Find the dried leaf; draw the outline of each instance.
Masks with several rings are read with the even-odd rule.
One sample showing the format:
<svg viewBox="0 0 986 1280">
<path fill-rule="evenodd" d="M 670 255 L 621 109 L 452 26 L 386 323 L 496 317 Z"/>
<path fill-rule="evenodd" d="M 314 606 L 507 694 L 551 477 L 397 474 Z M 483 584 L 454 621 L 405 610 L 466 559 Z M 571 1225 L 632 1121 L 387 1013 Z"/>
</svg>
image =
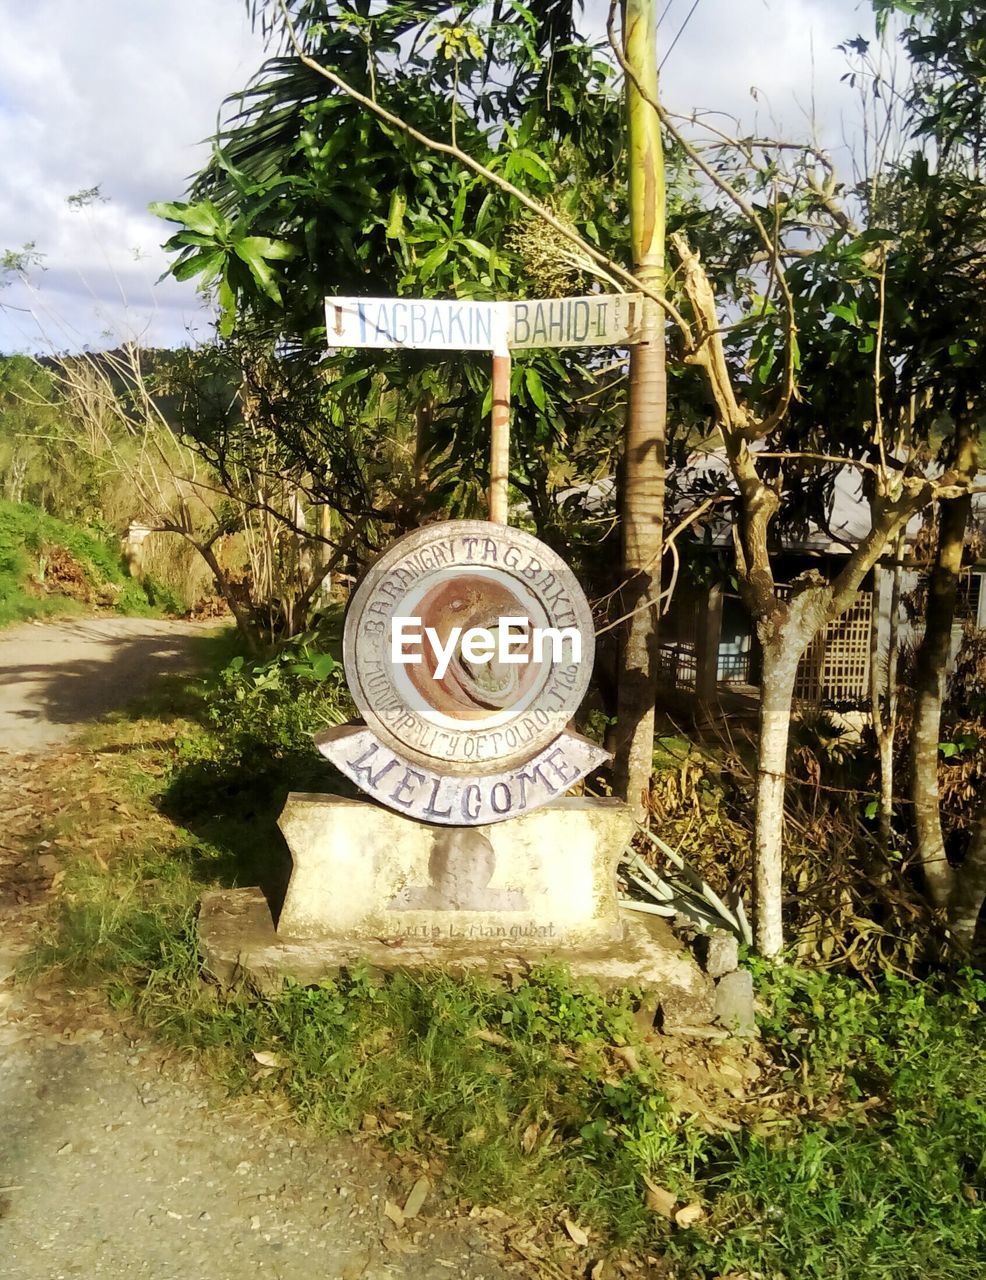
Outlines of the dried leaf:
<svg viewBox="0 0 986 1280">
<path fill-rule="evenodd" d="M 639 1071 L 639 1061 L 635 1049 L 631 1046 L 618 1046 L 613 1048 L 614 1055 L 622 1059 L 625 1063 L 629 1070 L 635 1072 Z"/>
<path fill-rule="evenodd" d="M 508 1215 L 498 1208 L 491 1206 L 473 1206 L 468 1215 L 470 1219 L 484 1223 L 495 1223 L 500 1224 L 510 1220 Z"/>
<path fill-rule="evenodd" d="M 379 1127 L 379 1123 L 377 1117 L 372 1113 L 365 1113 L 362 1118 L 361 1125 L 361 1129 L 366 1132 L 375 1132 Z"/>
<path fill-rule="evenodd" d="M 674 1220 L 679 1227 L 686 1228 L 692 1226 L 704 1217 L 704 1211 L 701 1205 L 697 1202 L 693 1202 L 678 1210 L 674 1215 Z"/>
<path fill-rule="evenodd" d="M 605 1260 L 601 1259 L 592 1265 L 589 1275 L 591 1280 L 603 1280 L 605 1265 Z"/>
<path fill-rule="evenodd" d="M 575 1223 L 568 1219 L 565 1219 L 563 1224 L 566 1232 L 572 1241 L 579 1247 L 584 1247 L 588 1245 L 589 1239 L 585 1231 Z"/>
<path fill-rule="evenodd" d="M 532 1123 L 526 1127 L 521 1138 L 521 1149 L 526 1154 L 530 1154 L 536 1145 L 540 1132 L 539 1127 L 537 1123 Z"/>
<path fill-rule="evenodd" d="M 472 1033 L 476 1038 L 490 1044 L 500 1047 L 510 1047 L 511 1043 L 507 1038 L 495 1032 L 481 1027 Z"/>
<path fill-rule="evenodd" d="M 393 1234 L 385 1234 L 382 1243 L 385 1249 L 389 1252 L 404 1255 L 415 1254 L 419 1252 L 419 1248 L 410 1241 Z"/>
<path fill-rule="evenodd" d="M 393 1222 L 396 1226 L 401 1227 L 404 1225 L 404 1214 L 400 1207 L 389 1200 L 386 1200 L 384 1206 L 384 1215 Z"/>
<path fill-rule="evenodd" d="M 415 1218 L 423 1205 L 431 1188 L 430 1180 L 426 1177 L 420 1177 L 415 1183 L 403 1207 L 403 1218 L 408 1219 Z"/>
<path fill-rule="evenodd" d="M 645 1200 L 647 1207 L 653 1211 L 662 1215 L 670 1220 L 674 1220 L 674 1209 L 676 1202 L 676 1197 L 670 1192 L 645 1178 L 647 1188 Z"/>
<path fill-rule="evenodd" d="M 255 1059 L 261 1066 L 273 1068 L 286 1068 L 289 1064 L 288 1060 L 281 1055 L 268 1051 L 255 1051 L 253 1055 Z"/>
</svg>

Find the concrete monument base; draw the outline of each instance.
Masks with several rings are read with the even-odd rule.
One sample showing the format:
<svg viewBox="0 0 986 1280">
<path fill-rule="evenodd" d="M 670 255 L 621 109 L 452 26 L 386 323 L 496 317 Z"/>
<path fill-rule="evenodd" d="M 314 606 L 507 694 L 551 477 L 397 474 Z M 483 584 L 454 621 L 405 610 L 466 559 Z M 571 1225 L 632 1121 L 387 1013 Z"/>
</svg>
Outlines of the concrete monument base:
<svg viewBox="0 0 986 1280">
<path fill-rule="evenodd" d="M 524 974 L 541 963 L 563 964 L 577 981 L 588 981 L 605 991 L 626 988 L 638 989 L 642 994 L 641 1021 L 650 1026 L 656 1021 L 667 1031 L 684 1033 L 706 1026 L 715 1014 L 712 984 L 661 919 L 620 911 L 619 936 L 584 948 L 562 949 L 525 941 L 522 950 L 517 943 L 460 939 L 426 943 L 408 939 L 398 944 L 371 939 L 288 939 L 275 931 L 269 905 L 258 888 L 209 892 L 202 900 L 198 924 L 200 950 L 206 971 L 225 987 L 244 981 L 269 994 L 280 989 L 286 980 L 310 986 L 360 965 L 381 976 L 394 970 L 427 971 L 498 978 Z"/>
<path fill-rule="evenodd" d="M 224 985 L 245 979 L 264 990 L 276 989 L 286 979 L 310 985 L 358 965 L 382 972 L 404 969 L 508 977 L 544 963 L 564 964 L 577 979 L 588 979 L 604 989 L 632 987 L 646 994 L 642 1014 L 652 1022 L 660 1007 L 666 1029 L 708 1024 L 716 1012 L 712 983 L 662 920 L 622 911 L 617 900 L 615 868 L 634 830 L 630 813 L 622 802 L 569 796 L 503 823 L 464 828 L 431 825 L 368 802 L 329 795 L 296 793 L 289 796 L 279 822 L 294 860 L 292 876 L 276 926 L 268 903 L 259 889 L 214 892 L 203 898 L 199 920 L 200 945 L 207 970 Z"/>
</svg>

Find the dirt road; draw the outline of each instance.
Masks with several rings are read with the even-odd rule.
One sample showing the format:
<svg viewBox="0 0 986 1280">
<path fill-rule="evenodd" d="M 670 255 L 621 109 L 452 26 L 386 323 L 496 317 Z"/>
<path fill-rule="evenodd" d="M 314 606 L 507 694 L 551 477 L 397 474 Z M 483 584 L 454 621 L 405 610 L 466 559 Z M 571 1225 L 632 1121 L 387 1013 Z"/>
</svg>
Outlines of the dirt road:
<svg viewBox="0 0 986 1280">
<path fill-rule="evenodd" d="M 68 740 L 76 727 L 126 703 L 161 675 L 188 667 L 195 637 L 203 634 L 209 626 L 168 620 L 121 617 L 104 617 L 65 620 L 48 624 L 23 624 L 0 632 L 0 752 L 39 751 Z"/>
<path fill-rule="evenodd" d="M 0 1271 L 6 1280 L 56 1280 L 81 1275 L 117 1280 L 240 1280 L 256 1274 L 286 1280 L 380 1280 L 392 1276 L 412 1280 L 504 1280 L 519 1273 L 493 1241 L 434 1190 L 420 1215 L 400 1226 L 393 1220 L 420 1172 L 364 1143 L 320 1138 L 249 1102 L 221 1097 L 201 1080 L 194 1063 L 129 1037 L 100 997 L 69 998 L 59 985 L 14 983 L 13 972 L 47 911 L 54 859 L 41 842 L 53 809 L 48 769 L 56 752 L 83 760 L 81 749 L 65 744 L 79 724 L 124 703 L 160 674 L 191 662 L 196 625 L 132 619 L 100 619 L 21 627 L 0 634 L 0 1085 Z"/>
</svg>

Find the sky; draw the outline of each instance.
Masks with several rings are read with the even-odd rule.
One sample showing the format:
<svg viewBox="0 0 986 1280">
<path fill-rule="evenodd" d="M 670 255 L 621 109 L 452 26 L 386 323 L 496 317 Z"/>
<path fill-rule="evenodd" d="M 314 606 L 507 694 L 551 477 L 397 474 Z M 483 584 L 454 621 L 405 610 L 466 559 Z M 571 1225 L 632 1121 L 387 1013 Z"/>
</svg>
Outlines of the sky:
<svg viewBox="0 0 986 1280">
<path fill-rule="evenodd" d="M 151 345 L 170 346 L 208 339 L 212 315 L 191 282 L 158 281 L 169 261 L 162 247 L 169 226 L 148 212 L 149 201 L 182 199 L 189 178 L 204 162 L 222 98 L 245 84 L 264 58 L 260 37 L 250 30 L 244 0 L 0 0 L 0 253 L 33 243 L 44 259 L 26 287 L 17 281 L 0 290 L 0 351 L 62 351 L 105 347 L 133 337 Z M 838 43 L 873 27 L 869 5 L 858 0 L 700 0 L 663 66 L 661 91 L 670 110 L 714 109 L 787 136 L 808 137 L 813 110 L 819 139 L 844 161 L 843 138 L 854 131 L 855 95 L 840 79 L 846 68 Z M 691 0 L 671 0 L 658 39 L 666 50 L 692 9 Z M 602 32 L 607 6 L 603 0 L 588 0 L 584 25 Z M 79 209 L 66 202 L 70 195 L 98 185 L 103 200 Z"/>
</svg>

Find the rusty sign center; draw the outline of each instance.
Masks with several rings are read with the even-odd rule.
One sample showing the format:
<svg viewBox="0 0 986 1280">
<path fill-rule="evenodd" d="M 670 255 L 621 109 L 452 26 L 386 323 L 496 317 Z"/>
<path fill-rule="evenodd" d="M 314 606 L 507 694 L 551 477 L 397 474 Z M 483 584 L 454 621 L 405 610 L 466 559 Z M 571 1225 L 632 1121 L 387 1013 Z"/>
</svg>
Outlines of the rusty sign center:
<svg viewBox="0 0 986 1280">
<path fill-rule="evenodd" d="M 588 603 L 570 568 L 552 550 L 524 531 L 482 521 L 457 521 L 432 525 L 415 531 L 396 542 L 375 563 L 354 594 L 346 618 L 343 656 L 352 695 L 368 725 L 382 742 L 411 761 L 467 775 L 481 769 L 502 769 L 531 759 L 558 736 L 573 717 L 585 693 L 591 675 L 594 646 L 592 621 Z M 499 627 L 507 638 L 499 652 L 469 647 L 470 632 L 493 634 Z M 406 643 L 416 638 L 429 641 L 416 646 Z"/>
</svg>

